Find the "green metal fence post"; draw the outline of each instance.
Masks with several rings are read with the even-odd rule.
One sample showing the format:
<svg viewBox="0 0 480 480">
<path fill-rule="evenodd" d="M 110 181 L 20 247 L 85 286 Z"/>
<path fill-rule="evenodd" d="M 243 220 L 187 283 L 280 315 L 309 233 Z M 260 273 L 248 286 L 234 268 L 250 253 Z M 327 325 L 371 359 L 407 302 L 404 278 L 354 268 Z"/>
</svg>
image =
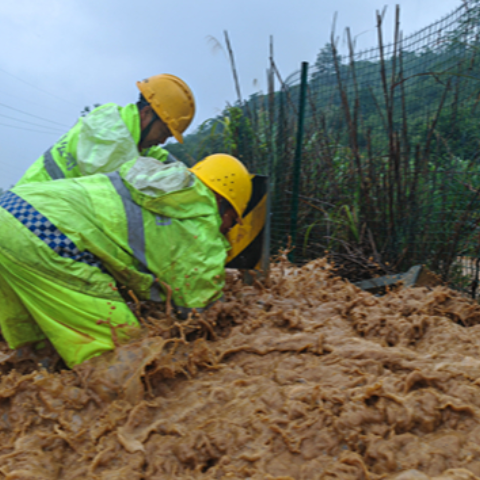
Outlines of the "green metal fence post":
<svg viewBox="0 0 480 480">
<path fill-rule="evenodd" d="M 306 100 L 306 94 L 308 79 L 308 62 L 302 62 L 301 77 L 298 122 L 295 156 L 294 162 L 293 181 L 291 208 L 291 223 L 290 227 L 291 243 L 292 247 L 296 247 L 297 227 L 297 223 L 299 195 L 299 189 L 301 165 L 302 153 L 302 145 L 304 125 L 305 106 Z M 289 259 L 293 262 L 295 258 L 295 249 L 289 255 Z"/>
<path fill-rule="evenodd" d="M 274 73 L 272 65 L 268 71 L 269 99 L 269 148 L 270 150 L 267 175 L 268 175 L 267 195 L 266 220 L 264 230 L 264 234 L 263 253 L 261 261 L 261 270 L 263 271 L 263 275 L 268 277 L 270 264 L 271 234 L 271 225 L 272 197 L 274 190 L 274 181 L 275 148 L 274 135 L 275 111 L 275 92 Z M 273 37 L 270 38 L 271 62 L 273 64 Z"/>
</svg>

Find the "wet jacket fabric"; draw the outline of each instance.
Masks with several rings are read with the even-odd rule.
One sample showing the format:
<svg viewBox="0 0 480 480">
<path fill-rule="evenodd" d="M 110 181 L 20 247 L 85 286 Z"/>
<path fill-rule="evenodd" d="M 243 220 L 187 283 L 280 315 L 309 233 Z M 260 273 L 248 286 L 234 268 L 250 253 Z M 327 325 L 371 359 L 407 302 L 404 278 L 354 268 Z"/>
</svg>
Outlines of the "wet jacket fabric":
<svg viewBox="0 0 480 480">
<path fill-rule="evenodd" d="M 151 157 L 139 157 L 122 166 L 118 171 L 79 178 L 17 186 L 0 198 L 0 304 L 9 306 L 0 310 L 0 327 L 11 348 L 48 337 L 68 364 L 72 366 L 104 351 L 114 349 L 113 325 L 136 325 L 137 321 L 126 305 L 115 286 L 132 291 L 140 299 L 164 301 L 170 290 L 172 304 L 177 311 L 184 313 L 193 308 L 202 309 L 221 297 L 224 284 L 224 267 L 229 243 L 219 231 L 221 222 L 214 194 L 179 161 L 161 163 Z"/>
<path fill-rule="evenodd" d="M 140 140 L 141 131 L 140 126 L 140 117 L 136 103 L 121 107 L 113 103 L 109 103 L 95 109 L 85 117 L 81 117 L 72 129 L 65 134 L 30 167 L 17 184 L 17 186 L 28 183 L 80 177 L 90 175 L 115 171 L 125 163 L 135 158 L 139 155 L 137 146 Z M 152 157 L 163 162 L 168 158 L 173 158 L 166 149 L 156 146 L 143 151 L 142 155 Z"/>
</svg>

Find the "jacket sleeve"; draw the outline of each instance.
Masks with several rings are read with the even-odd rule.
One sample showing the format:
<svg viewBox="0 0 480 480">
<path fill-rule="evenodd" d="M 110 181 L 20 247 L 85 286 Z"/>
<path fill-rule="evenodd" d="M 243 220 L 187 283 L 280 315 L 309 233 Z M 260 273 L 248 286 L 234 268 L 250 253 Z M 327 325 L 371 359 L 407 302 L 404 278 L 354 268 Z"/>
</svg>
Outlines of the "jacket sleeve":
<svg viewBox="0 0 480 480">
<path fill-rule="evenodd" d="M 161 162 L 167 164 L 178 162 L 178 159 L 169 152 L 163 148 L 159 146 L 153 146 L 140 152 L 143 157 L 150 157 L 160 161 Z"/>
<path fill-rule="evenodd" d="M 147 246 L 149 268 L 155 273 L 164 298 L 170 297 L 172 306 L 180 317 L 184 317 L 193 309 L 201 311 L 222 297 L 225 283 L 225 263 L 227 255 L 228 242 L 219 231 L 217 219 L 206 217 L 200 217 L 182 220 L 158 216 L 155 217 L 156 227 L 160 230 L 164 229 L 166 234 L 156 247 L 157 252 L 153 251 Z"/>
<path fill-rule="evenodd" d="M 77 160 L 80 171 L 83 176 L 98 173 L 107 173 L 117 170 L 122 164 L 133 159 L 139 155 L 138 149 L 130 131 L 120 115 L 117 104 L 108 104 L 94 110 L 84 118 L 79 134 L 77 149 Z"/>
</svg>

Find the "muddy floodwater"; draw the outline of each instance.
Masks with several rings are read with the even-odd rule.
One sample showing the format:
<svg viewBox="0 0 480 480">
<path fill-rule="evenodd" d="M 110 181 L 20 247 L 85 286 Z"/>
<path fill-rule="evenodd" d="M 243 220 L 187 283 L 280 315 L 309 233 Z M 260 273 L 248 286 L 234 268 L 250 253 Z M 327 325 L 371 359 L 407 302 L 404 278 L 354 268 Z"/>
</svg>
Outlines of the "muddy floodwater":
<svg viewBox="0 0 480 480">
<path fill-rule="evenodd" d="M 89 479 L 159 479 L 396 480 L 480 480 L 480 307 L 445 287 L 408 289 L 377 298 L 334 276 L 325 260 L 315 261 L 298 270 L 278 265 L 273 270 L 269 285 L 245 286 L 232 276 L 229 280 L 224 301 L 205 314 L 181 324 L 149 305 L 132 304 L 144 327 L 140 337 L 110 353 L 87 362 L 71 371 L 61 368 L 54 357 L 24 349 L 17 353 L 0 344 L 0 479 L 16 480 Z"/>
</svg>

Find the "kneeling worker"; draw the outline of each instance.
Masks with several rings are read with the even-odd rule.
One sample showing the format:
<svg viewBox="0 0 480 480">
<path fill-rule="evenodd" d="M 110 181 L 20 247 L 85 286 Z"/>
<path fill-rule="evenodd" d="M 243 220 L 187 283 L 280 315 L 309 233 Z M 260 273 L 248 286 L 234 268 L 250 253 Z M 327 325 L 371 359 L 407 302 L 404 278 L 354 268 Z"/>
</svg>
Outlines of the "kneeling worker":
<svg viewBox="0 0 480 480">
<path fill-rule="evenodd" d="M 208 157 L 189 170 L 182 162 L 161 163 L 151 157 L 139 157 L 125 164 L 116 172 L 45 183 L 36 183 L 15 187 L 0 198 L 0 329 L 11 349 L 38 342 L 48 338 L 70 368 L 113 348 L 112 327 L 123 325 L 138 326 L 138 322 L 118 291 L 116 284 L 130 289 L 141 299 L 165 301 L 170 290 L 174 311 L 184 317 L 194 308 L 199 312 L 221 297 L 225 276 L 224 266 L 230 246 L 225 236 L 232 224 L 242 215 L 250 198 L 252 187 L 249 173 L 242 163 L 230 155 L 219 154 Z M 124 336 L 121 326 L 115 331 Z"/>
</svg>

